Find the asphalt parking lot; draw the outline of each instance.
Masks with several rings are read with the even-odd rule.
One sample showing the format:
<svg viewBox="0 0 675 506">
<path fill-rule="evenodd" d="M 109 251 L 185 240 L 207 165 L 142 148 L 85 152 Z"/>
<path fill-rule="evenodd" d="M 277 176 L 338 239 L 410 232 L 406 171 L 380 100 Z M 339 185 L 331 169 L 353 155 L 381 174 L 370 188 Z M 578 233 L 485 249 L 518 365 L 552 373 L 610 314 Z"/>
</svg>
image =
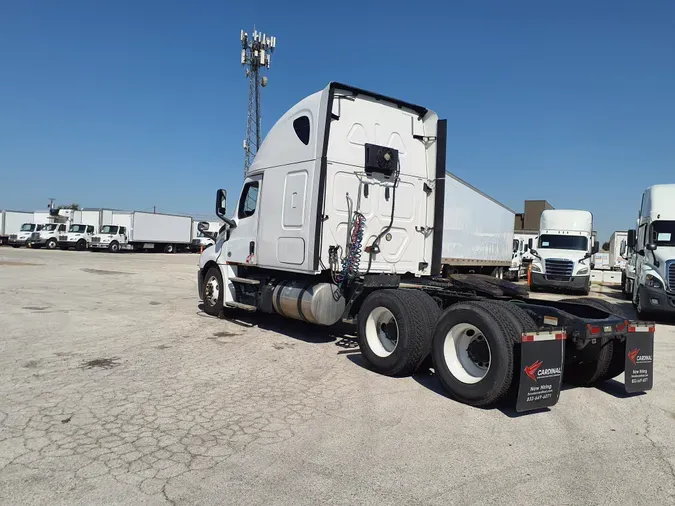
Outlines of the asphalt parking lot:
<svg viewBox="0 0 675 506">
<path fill-rule="evenodd" d="M 208 317 L 199 309 L 196 288 L 197 255 L 129 254 L 121 255 L 1 248 L 0 261 L 0 504 L 387 504 L 675 504 L 675 327 L 659 323 L 655 336 L 655 388 L 645 395 L 625 396 L 620 377 L 602 389 L 568 388 L 552 410 L 518 417 L 511 409 L 473 409 L 446 398 L 431 374 L 396 379 L 379 376 L 365 368 L 347 327 L 333 331 L 273 317 L 243 316 L 239 322 Z M 618 300 L 613 289 L 604 287 L 594 295 Z"/>
</svg>

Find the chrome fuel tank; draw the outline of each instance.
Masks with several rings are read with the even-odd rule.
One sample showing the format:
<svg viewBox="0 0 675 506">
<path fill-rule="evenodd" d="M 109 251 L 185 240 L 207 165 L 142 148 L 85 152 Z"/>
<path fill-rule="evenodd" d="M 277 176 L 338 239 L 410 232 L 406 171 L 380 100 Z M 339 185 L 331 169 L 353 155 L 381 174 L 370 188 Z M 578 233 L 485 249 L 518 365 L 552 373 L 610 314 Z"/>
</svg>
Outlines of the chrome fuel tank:
<svg viewBox="0 0 675 506">
<path fill-rule="evenodd" d="M 320 325 L 330 326 L 341 320 L 345 307 L 345 300 L 340 294 L 336 285 L 329 283 L 309 283 L 301 281 L 284 281 L 275 287 L 272 300 L 274 309 L 277 313 L 286 317 L 300 320 Z"/>
</svg>

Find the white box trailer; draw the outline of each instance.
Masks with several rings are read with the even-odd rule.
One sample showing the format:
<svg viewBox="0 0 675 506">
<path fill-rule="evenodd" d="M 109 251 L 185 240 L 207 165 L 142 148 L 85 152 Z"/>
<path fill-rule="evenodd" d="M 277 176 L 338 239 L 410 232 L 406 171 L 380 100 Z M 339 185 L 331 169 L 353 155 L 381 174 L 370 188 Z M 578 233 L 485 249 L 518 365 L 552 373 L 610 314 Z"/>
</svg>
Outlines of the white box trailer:
<svg viewBox="0 0 675 506">
<path fill-rule="evenodd" d="M 441 260 L 445 274 L 456 272 L 475 272 L 500 275 L 511 266 L 513 250 L 514 224 L 515 212 L 454 175 L 446 172 L 443 227 L 443 236 Z"/>
<path fill-rule="evenodd" d="M 137 251 L 144 250 L 163 251 L 169 254 L 187 248 L 191 245 L 193 221 L 191 217 L 187 216 L 140 212 L 122 212 L 116 211 L 112 213 L 110 226 L 102 226 L 100 233 L 93 236 L 91 247 L 97 250 L 105 249 L 112 252 L 123 250 Z"/>
<path fill-rule="evenodd" d="M 21 230 L 23 224 L 35 224 L 33 212 L 14 211 L 8 210 L 2 210 L 0 217 L 0 244 L 7 244 L 10 235 L 18 235 Z"/>
</svg>

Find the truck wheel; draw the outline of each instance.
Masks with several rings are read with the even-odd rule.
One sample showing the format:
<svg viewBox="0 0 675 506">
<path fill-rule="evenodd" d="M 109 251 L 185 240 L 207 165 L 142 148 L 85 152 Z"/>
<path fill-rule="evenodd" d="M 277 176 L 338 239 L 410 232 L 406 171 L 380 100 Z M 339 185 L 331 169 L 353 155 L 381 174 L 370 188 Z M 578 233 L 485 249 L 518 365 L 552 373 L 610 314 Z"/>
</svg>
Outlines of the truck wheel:
<svg viewBox="0 0 675 506">
<path fill-rule="evenodd" d="M 614 340 L 612 349 L 612 353 L 607 372 L 601 380 L 602 381 L 607 381 L 616 377 L 625 371 L 626 342 L 625 341 Z"/>
<path fill-rule="evenodd" d="M 83 238 L 76 243 L 75 249 L 78 251 L 82 251 L 86 249 L 86 242 Z"/>
<path fill-rule="evenodd" d="M 596 360 L 583 361 L 575 363 L 565 364 L 564 371 L 563 380 L 568 383 L 579 386 L 592 386 L 600 382 L 605 380 L 609 371 L 611 360 L 613 355 L 614 341 L 611 340 L 601 347 Z"/>
<path fill-rule="evenodd" d="M 164 253 L 175 253 L 175 246 L 172 244 L 167 244 L 164 248 Z"/>
<path fill-rule="evenodd" d="M 56 249 L 57 245 L 57 243 L 56 239 L 52 238 L 46 242 L 46 248 L 51 250 Z"/>
<path fill-rule="evenodd" d="M 514 344 L 520 340 L 520 335 L 511 315 L 503 308 L 496 305 L 487 306 L 478 302 L 464 302 L 453 305 L 442 314 L 436 326 L 433 337 L 432 352 L 436 374 L 451 396 L 461 402 L 475 406 L 487 406 L 496 402 L 506 395 L 512 383 L 514 372 Z"/>
<path fill-rule="evenodd" d="M 223 308 L 223 294 L 224 289 L 222 277 L 219 267 L 211 267 L 207 272 L 204 280 L 202 292 L 202 299 L 204 303 L 205 312 L 210 315 L 218 317 Z"/>
<path fill-rule="evenodd" d="M 110 243 L 109 248 L 109 252 L 114 253 L 118 253 L 120 248 L 119 243 L 115 241 L 114 241 Z"/>
<path fill-rule="evenodd" d="M 436 322 L 441 314 L 441 310 L 437 301 L 436 301 L 427 293 L 419 289 L 405 290 L 417 298 L 424 308 L 423 314 L 427 319 L 427 324 L 431 334 L 431 332 L 435 326 Z M 417 369 L 422 369 L 427 370 L 434 366 L 430 354 L 431 350 L 431 337 L 428 340 L 428 347 L 424 353 L 424 357 Z"/>
<path fill-rule="evenodd" d="M 635 308 L 637 315 L 638 320 L 646 320 L 650 319 L 650 313 L 644 309 L 643 304 L 642 306 L 641 299 L 639 293 L 639 287 L 635 289 L 637 292 L 636 297 Z"/>
<path fill-rule="evenodd" d="M 413 373 L 425 357 L 431 338 L 431 327 L 420 297 L 411 290 L 383 289 L 371 293 L 365 300 L 359 311 L 358 318 L 358 338 L 360 350 L 366 360 L 376 372 L 391 376 L 401 376 Z"/>
<path fill-rule="evenodd" d="M 563 299 L 559 302 L 567 302 L 592 307 L 629 320 L 631 316 L 622 306 L 607 301 L 595 298 L 573 298 L 571 299 Z"/>
</svg>

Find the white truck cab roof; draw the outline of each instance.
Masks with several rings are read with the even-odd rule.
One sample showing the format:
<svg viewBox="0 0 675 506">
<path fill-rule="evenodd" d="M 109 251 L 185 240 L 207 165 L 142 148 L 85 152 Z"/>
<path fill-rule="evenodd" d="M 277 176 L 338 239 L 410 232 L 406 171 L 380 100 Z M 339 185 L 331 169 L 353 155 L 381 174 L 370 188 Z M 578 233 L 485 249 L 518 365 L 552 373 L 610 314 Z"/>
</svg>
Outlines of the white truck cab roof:
<svg viewBox="0 0 675 506">
<path fill-rule="evenodd" d="M 643 194 L 640 217 L 651 217 L 652 220 L 660 220 L 671 221 L 675 220 L 675 184 L 658 184 L 650 187 L 645 190 Z"/>
<path fill-rule="evenodd" d="M 577 210 L 544 210 L 541 215 L 540 222 L 540 234 L 579 235 L 586 234 L 590 235 L 592 232 L 592 215 L 589 211 Z"/>
</svg>

